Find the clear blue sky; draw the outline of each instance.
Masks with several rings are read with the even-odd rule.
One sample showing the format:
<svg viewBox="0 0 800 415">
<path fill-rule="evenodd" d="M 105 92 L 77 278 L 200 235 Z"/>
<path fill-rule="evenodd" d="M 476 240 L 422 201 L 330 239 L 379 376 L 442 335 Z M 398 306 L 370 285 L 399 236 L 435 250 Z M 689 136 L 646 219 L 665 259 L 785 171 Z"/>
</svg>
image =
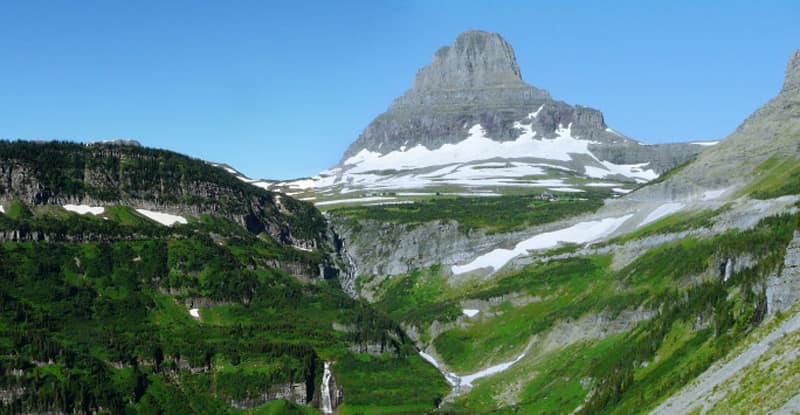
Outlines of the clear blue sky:
<svg viewBox="0 0 800 415">
<path fill-rule="evenodd" d="M 252 177 L 287 178 L 311 175 L 335 164 L 369 121 L 387 108 L 393 99 L 410 87 L 416 70 L 429 62 L 434 51 L 468 28 L 499 32 L 514 46 L 525 81 L 550 91 L 556 99 L 601 109 L 609 126 L 648 143 L 721 138 L 733 131 L 746 116 L 778 92 L 789 53 L 800 46 L 800 4 L 796 1 L 690 1 L 645 2 L 641 1 L 367 1 L 361 2 L 237 1 L 0 1 L 0 138 L 91 141 L 114 138 L 134 138 L 149 146 L 170 149 L 204 159 L 229 163 Z"/>
</svg>

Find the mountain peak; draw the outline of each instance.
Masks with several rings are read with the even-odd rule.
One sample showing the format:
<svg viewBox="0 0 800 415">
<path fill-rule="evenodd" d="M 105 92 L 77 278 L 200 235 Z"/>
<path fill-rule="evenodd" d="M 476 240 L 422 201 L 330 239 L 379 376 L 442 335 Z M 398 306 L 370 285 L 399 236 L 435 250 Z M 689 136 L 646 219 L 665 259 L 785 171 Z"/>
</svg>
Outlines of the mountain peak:
<svg viewBox="0 0 800 415">
<path fill-rule="evenodd" d="M 424 91 L 465 89 L 477 89 L 501 87 L 517 87 L 524 86 L 513 49 L 499 34 L 477 30 L 470 30 L 460 34 L 452 45 L 442 47 L 434 54 L 431 64 L 419 70 L 416 76 L 413 90 Z"/>
<path fill-rule="evenodd" d="M 784 92 L 800 89 L 800 48 L 794 52 L 790 58 L 786 68 L 784 84 L 782 90 Z"/>
</svg>

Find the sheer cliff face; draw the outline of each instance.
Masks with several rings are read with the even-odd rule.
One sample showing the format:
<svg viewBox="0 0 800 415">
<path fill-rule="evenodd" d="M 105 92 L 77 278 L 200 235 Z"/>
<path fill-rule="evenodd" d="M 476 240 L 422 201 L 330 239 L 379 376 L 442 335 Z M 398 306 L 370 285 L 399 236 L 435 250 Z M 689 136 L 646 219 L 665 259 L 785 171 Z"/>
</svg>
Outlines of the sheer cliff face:
<svg viewBox="0 0 800 415">
<path fill-rule="evenodd" d="M 528 87 L 522 81 L 519 67 L 513 49 L 499 34 L 476 31 L 468 31 L 459 36 L 453 45 L 440 48 L 434 55 L 431 65 L 423 68 L 417 73 L 414 86 L 412 91 L 419 92 L 455 89 L 505 88 L 524 88 Z"/>
<path fill-rule="evenodd" d="M 571 126 L 572 135 L 594 143 L 589 147 L 601 159 L 620 164 L 652 163 L 650 167 L 659 173 L 688 159 L 701 150 L 701 146 L 685 146 L 665 148 L 657 146 L 642 147 L 636 141 L 608 129 L 601 112 L 591 108 L 570 105 L 552 99 L 547 91 L 531 86 L 524 82 L 513 49 L 499 34 L 480 31 L 469 31 L 460 35 L 452 45 L 440 48 L 433 56 L 431 63 L 418 71 L 411 89 L 395 100 L 386 112 L 375 118 L 344 154 L 341 165 L 363 150 L 384 154 L 420 145 L 431 150 L 439 149 L 442 145 L 459 143 L 467 138 L 472 127 L 479 123 L 488 138 L 500 142 L 516 140 L 523 132 L 519 127 L 519 121 L 528 124 L 537 139 L 556 137 L 558 128 Z M 547 159 L 546 155 L 521 153 L 520 157 Z M 574 167 L 580 173 L 580 165 Z"/>
</svg>

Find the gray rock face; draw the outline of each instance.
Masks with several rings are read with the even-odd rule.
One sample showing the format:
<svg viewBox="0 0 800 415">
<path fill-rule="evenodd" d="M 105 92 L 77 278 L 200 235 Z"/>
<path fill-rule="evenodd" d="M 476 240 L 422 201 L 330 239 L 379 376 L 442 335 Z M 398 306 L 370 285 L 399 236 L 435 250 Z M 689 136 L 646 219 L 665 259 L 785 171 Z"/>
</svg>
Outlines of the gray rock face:
<svg viewBox="0 0 800 415">
<path fill-rule="evenodd" d="M 506 86 L 525 87 L 522 81 L 520 71 L 513 49 L 499 34 L 474 30 L 462 33 L 452 46 L 444 46 L 435 53 L 431 65 L 421 69 L 416 76 L 414 90 L 418 91 L 502 87 Z"/>
<path fill-rule="evenodd" d="M 512 48 L 499 34 L 480 31 L 469 31 L 460 35 L 452 46 L 444 46 L 434 54 L 431 64 L 419 70 L 412 88 L 395 100 L 387 111 L 375 118 L 344 154 L 342 162 L 364 149 L 384 154 L 393 151 L 420 145 L 432 149 L 464 140 L 473 125 L 480 124 L 491 138 L 497 141 L 509 141 L 518 138 L 522 131 L 513 125 L 541 108 L 531 127 L 539 138 L 553 138 L 559 126 L 572 126 L 573 135 L 596 142 L 589 148 L 602 159 L 621 164 L 652 163 L 651 167 L 660 173 L 689 159 L 702 150 L 701 146 L 685 144 L 666 146 L 642 146 L 637 142 L 621 134 L 608 130 L 601 112 L 595 109 L 567 104 L 553 99 L 547 91 L 531 86 L 524 82 Z M 537 154 L 525 154 L 520 157 L 536 158 Z"/>
<path fill-rule="evenodd" d="M 477 252 L 484 252 L 496 246 L 511 246 L 522 237 L 519 233 L 498 234 L 488 235 L 479 230 L 466 232 L 461 231 L 457 222 L 452 221 L 446 222 L 434 221 L 418 225 L 383 223 L 372 220 L 360 220 L 357 227 L 352 227 L 347 220 L 331 214 L 328 221 L 341 238 L 352 261 L 353 281 L 350 285 L 354 287 L 354 280 L 363 275 L 397 275 L 405 273 L 416 268 L 424 268 L 439 264 L 444 265 L 453 265 L 467 261 Z"/>
<path fill-rule="evenodd" d="M 300 405 L 304 405 L 309 401 L 308 396 L 308 389 L 306 383 L 287 383 L 270 386 L 268 390 L 259 395 L 240 400 L 227 400 L 230 405 L 238 409 L 250 409 L 264 404 L 269 401 L 281 399 Z"/>
<path fill-rule="evenodd" d="M 784 84 L 782 90 L 782 94 L 800 89 L 800 48 L 792 54 L 786 68 Z"/>
<path fill-rule="evenodd" d="M 772 276 L 768 278 L 766 290 L 767 302 L 767 311 L 771 314 L 788 310 L 796 301 L 800 300 L 800 232 L 795 232 L 793 240 L 790 242 L 785 255 L 783 268 L 780 274 Z"/>
</svg>

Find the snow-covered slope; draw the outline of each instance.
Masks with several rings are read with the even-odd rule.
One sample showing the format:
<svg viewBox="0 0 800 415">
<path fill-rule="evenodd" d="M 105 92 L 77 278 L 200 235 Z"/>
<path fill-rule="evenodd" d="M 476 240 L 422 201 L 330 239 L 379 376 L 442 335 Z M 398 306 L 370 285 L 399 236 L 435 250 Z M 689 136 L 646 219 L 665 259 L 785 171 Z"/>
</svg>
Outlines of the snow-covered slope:
<svg viewBox="0 0 800 415">
<path fill-rule="evenodd" d="M 537 132 L 521 121 L 515 124 L 522 133 L 514 141 L 498 141 L 491 138 L 479 123 L 471 127 L 467 138 L 460 142 L 430 149 L 421 144 L 384 153 L 364 149 L 344 161 L 342 165 L 310 178 L 281 182 L 250 179 L 234 171 L 241 180 L 269 190 L 282 191 L 291 195 L 310 193 L 334 195 L 365 191 L 390 191 L 448 187 L 456 187 L 475 192 L 481 189 L 496 187 L 534 187 L 567 192 L 571 191 L 570 179 L 576 177 L 586 179 L 611 179 L 613 183 L 586 183 L 590 187 L 612 187 L 625 182 L 640 183 L 655 179 L 659 175 L 648 163 L 618 164 L 601 159 L 591 151 L 590 145 L 598 143 L 573 134 L 571 125 L 559 126 L 553 138 L 537 137 Z M 535 111 L 525 118 L 529 122 L 537 117 Z M 231 172 L 226 166 L 219 166 Z"/>
</svg>

